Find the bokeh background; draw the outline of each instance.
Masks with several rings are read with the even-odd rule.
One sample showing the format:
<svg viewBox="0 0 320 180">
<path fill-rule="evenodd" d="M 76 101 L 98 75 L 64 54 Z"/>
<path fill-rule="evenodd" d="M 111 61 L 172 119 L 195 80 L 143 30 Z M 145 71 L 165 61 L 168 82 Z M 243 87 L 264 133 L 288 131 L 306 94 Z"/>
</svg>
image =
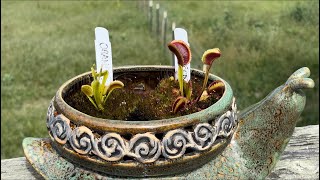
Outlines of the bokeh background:
<svg viewBox="0 0 320 180">
<path fill-rule="evenodd" d="M 95 60 L 94 37 L 94 28 L 98 26 L 105 27 L 110 31 L 114 66 L 133 65 L 172 65 L 172 57 L 169 51 L 163 47 L 163 43 L 156 30 L 150 31 L 148 20 L 148 1 L 109 1 L 105 2 L 83 1 L 1 1 L 1 159 L 23 156 L 21 144 L 24 137 L 48 137 L 46 126 L 46 112 L 50 101 L 59 87 L 67 80 L 81 73 L 89 71 Z M 211 72 L 227 80 L 232 87 L 240 110 L 260 100 L 275 88 L 284 83 L 293 72 L 301 67 L 308 66 L 311 71 L 311 77 L 316 83 L 315 88 L 305 90 L 307 103 L 304 111 L 296 126 L 302 126 L 319 123 L 319 1 L 173 1 L 156 1 L 152 4 L 160 3 L 161 18 L 164 11 L 168 13 L 167 42 L 172 39 L 171 25 L 174 21 L 176 26 L 187 29 L 193 57 L 191 64 L 192 68 L 202 69 L 201 57 L 203 52 L 209 48 L 220 47 L 223 56 L 215 62 Z"/>
</svg>

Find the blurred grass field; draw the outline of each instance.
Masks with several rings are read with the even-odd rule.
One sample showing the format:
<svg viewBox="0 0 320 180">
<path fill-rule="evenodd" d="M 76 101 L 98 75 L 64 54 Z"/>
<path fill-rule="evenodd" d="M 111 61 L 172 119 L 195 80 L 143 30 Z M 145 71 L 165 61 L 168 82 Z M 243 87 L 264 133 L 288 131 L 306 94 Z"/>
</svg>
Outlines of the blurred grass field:
<svg viewBox="0 0 320 180">
<path fill-rule="evenodd" d="M 111 35 L 113 59 L 114 66 L 147 64 L 164 65 L 171 65 L 170 55 L 163 55 L 159 42 L 155 38 L 148 30 L 146 14 L 141 12 L 133 1 L 119 1 L 99 2 L 87 1 L 74 2 L 70 1 L 62 2 L 37 1 L 21 2 L 1 1 L 1 159 L 23 156 L 21 144 L 24 137 L 48 137 L 45 123 L 47 107 L 59 86 L 67 80 L 81 73 L 88 71 L 95 60 L 94 41 L 94 27 L 99 26 L 108 28 Z M 216 61 L 211 72 L 227 80 L 232 87 L 240 110 L 260 100 L 275 88 L 285 82 L 288 77 L 297 69 L 304 66 L 310 67 L 311 77 L 317 83 L 314 89 L 305 90 L 307 98 L 307 105 L 297 125 L 319 124 L 319 5 L 317 1 L 265 1 L 261 2 L 249 1 L 237 1 L 233 2 L 223 1 L 214 2 L 206 1 L 160 1 L 161 8 L 165 8 L 168 12 L 169 22 L 175 21 L 178 27 L 184 27 L 188 32 L 189 40 L 193 54 L 192 67 L 201 69 L 201 55 L 207 48 L 220 47 L 223 57 Z"/>
</svg>

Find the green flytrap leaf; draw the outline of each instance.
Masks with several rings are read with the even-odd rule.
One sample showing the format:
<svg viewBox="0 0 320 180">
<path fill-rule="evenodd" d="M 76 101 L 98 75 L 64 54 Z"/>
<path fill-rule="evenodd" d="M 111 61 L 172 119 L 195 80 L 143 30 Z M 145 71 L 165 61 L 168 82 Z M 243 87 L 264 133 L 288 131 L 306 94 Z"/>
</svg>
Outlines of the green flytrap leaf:
<svg viewBox="0 0 320 180">
<path fill-rule="evenodd" d="M 91 86 L 87 85 L 83 85 L 81 88 L 81 91 L 87 96 L 92 97 L 93 95 L 93 90 Z"/>
<path fill-rule="evenodd" d="M 94 71 L 94 66 L 95 66 L 94 64 L 91 68 L 92 76 L 94 79 L 97 79 L 97 75 L 95 69 Z"/>
<path fill-rule="evenodd" d="M 179 85 L 181 96 L 184 96 L 183 85 L 183 67 L 180 65 L 178 65 L 178 79 Z"/>
<path fill-rule="evenodd" d="M 91 86 L 87 85 L 83 85 L 81 88 L 81 91 L 87 96 L 90 101 L 95 107 L 97 110 L 98 108 L 97 106 L 91 97 L 93 96 L 93 90 Z"/>
<path fill-rule="evenodd" d="M 99 110 L 104 110 L 101 99 L 102 99 L 102 93 L 100 91 L 100 87 L 99 89 L 100 84 L 98 80 L 94 80 L 91 84 L 91 86 L 93 90 L 94 99 L 96 103 L 97 107 L 98 105 Z"/>
<path fill-rule="evenodd" d="M 109 86 L 105 85 L 109 74 L 107 70 L 103 72 L 101 67 L 99 74 L 94 69 L 94 64 L 91 69 L 93 80 L 90 85 L 82 85 L 81 90 L 88 98 L 97 110 L 102 111 L 103 111 L 107 100 L 111 93 L 114 89 L 123 88 L 124 84 L 120 81 L 116 80 L 117 81 L 112 81 Z M 100 78 L 102 78 L 102 79 L 101 83 L 99 82 Z"/>
<path fill-rule="evenodd" d="M 112 81 L 109 86 L 108 89 L 109 92 L 111 92 L 115 89 L 122 88 L 124 87 L 124 85 L 121 81 L 117 80 L 113 81 Z"/>
<path fill-rule="evenodd" d="M 121 81 L 115 80 L 116 81 L 112 81 L 108 87 L 107 86 L 105 93 L 103 94 L 107 94 L 107 95 L 104 100 L 103 102 L 105 103 L 105 102 L 108 98 L 112 91 L 116 89 L 123 88 L 124 86 L 124 85 Z"/>
<path fill-rule="evenodd" d="M 99 86 L 99 93 L 101 94 L 105 94 L 104 91 L 105 93 L 105 89 L 107 89 L 107 86 L 105 86 L 108 76 L 108 71 L 103 71 L 105 72 L 101 73 L 101 76 L 103 76 L 102 82 Z"/>
<path fill-rule="evenodd" d="M 192 91 L 192 82 L 191 81 L 187 82 L 185 81 L 183 82 L 184 84 L 183 86 L 184 90 L 185 96 L 189 101 L 191 99 Z"/>
</svg>

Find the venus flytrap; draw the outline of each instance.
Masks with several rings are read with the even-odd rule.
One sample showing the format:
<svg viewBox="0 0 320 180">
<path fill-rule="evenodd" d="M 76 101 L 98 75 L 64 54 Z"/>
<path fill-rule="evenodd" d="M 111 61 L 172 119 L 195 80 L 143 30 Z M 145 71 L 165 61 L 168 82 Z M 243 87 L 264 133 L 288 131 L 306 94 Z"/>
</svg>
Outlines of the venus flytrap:
<svg viewBox="0 0 320 180">
<path fill-rule="evenodd" d="M 94 64 L 92 68 L 91 68 L 93 80 L 90 85 L 82 85 L 81 90 L 88 98 L 97 110 L 102 111 L 104 110 L 104 107 L 108 98 L 113 90 L 119 88 L 123 88 L 124 84 L 120 81 L 116 80 L 117 81 L 111 81 L 111 83 L 107 86 L 105 85 L 108 78 L 108 74 L 109 74 L 107 70 L 103 71 L 102 72 L 102 68 L 101 68 L 99 73 L 96 73 L 94 69 Z M 102 78 L 102 79 L 101 83 L 99 82 L 100 78 Z"/>
<path fill-rule="evenodd" d="M 183 80 L 183 66 L 191 62 L 191 51 L 188 45 L 184 41 L 180 40 L 173 40 L 168 44 L 168 48 L 174 53 L 177 58 L 178 64 L 178 79 L 180 91 L 180 96 L 173 102 L 172 109 L 173 113 L 175 113 L 187 106 L 191 106 L 200 101 L 206 100 L 208 97 L 212 96 L 217 99 L 221 97 L 224 91 L 224 83 L 219 80 L 214 81 L 208 86 L 206 90 L 210 68 L 212 67 L 213 61 L 220 57 L 221 53 L 219 48 L 215 48 L 205 51 L 202 57 L 202 61 L 204 64 L 204 69 L 205 75 L 203 83 L 202 88 L 198 97 L 193 101 L 191 101 L 192 90 L 192 86 L 191 81 L 187 82 Z"/>
<path fill-rule="evenodd" d="M 201 96 L 200 97 L 199 101 L 201 101 L 205 100 L 210 96 L 214 96 L 214 98 L 218 100 L 219 99 L 221 98 L 225 89 L 225 87 L 222 81 L 218 80 L 216 80 L 212 82 L 207 88 L 207 90 L 204 90 Z"/>
<path fill-rule="evenodd" d="M 174 102 L 172 108 L 173 113 L 175 113 L 185 107 L 188 102 L 187 98 L 183 97 L 184 96 L 179 96 Z"/>
<path fill-rule="evenodd" d="M 106 101 L 110 95 L 113 90 L 123 88 L 124 86 L 124 85 L 121 81 L 117 80 L 113 81 L 112 80 L 107 88 L 105 88 L 104 94 L 106 95 L 103 101 L 104 105 L 106 102 Z"/>
<path fill-rule="evenodd" d="M 191 81 L 188 82 L 184 81 L 183 76 L 183 67 L 191 62 L 191 51 L 189 47 L 184 41 L 180 40 L 173 40 L 168 44 L 168 48 L 176 55 L 178 63 L 178 73 L 177 73 L 179 85 L 180 92 L 180 96 L 176 99 L 172 107 L 172 111 L 175 113 L 179 110 L 183 108 L 189 102 L 190 102 L 192 90 L 191 87 Z"/>
<path fill-rule="evenodd" d="M 209 93 L 210 95 L 214 93 L 219 94 L 217 95 L 222 96 L 223 93 L 225 89 L 225 87 L 222 81 L 219 80 L 213 81 L 207 88 L 208 95 Z"/>
<path fill-rule="evenodd" d="M 204 78 L 202 89 L 197 99 L 196 98 L 196 102 L 200 100 L 202 93 L 204 92 L 207 85 L 209 73 L 211 66 L 212 68 L 213 61 L 217 59 L 221 56 L 221 52 L 219 48 L 212 48 L 214 49 L 210 49 L 206 51 L 205 51 L 202 57 L 202 61 L 204 64 L 205 80 Z"/>
<path fill-rule="evenodd" d="M 187 44 L 189 47 L 187 31 L 185 29 L 181 28 L 174 28 L 173 32 L 173 36 L 174 40 L 181 40 Z M 190 78 L 190 63 L 183 66 L 183 79 L 187 82 L 189 82 Z M 178 79 L 178 60 L 176 56 L 174 54 L 174 58 L 175 74 L 175 79 Z"/>
<path fill-rule="evenodd" d="M 96 104 L 92 98 L 93 96 L 93 88 L 89 85 L 82 85 L 81 90 L 88 98 L 92 104 L 93 104 L 96 109 L 98 109 L 97 105 Z"/>
<path fill-rule="evenodd" d="M 180 90 L 181 96 L 184 96 L 184 89 L 183 70 L 183 66 L 189 64 L 191 61 L 191 51 L 189 47 L 184 41 L 180 40 L 173 40 L 168 44 L 168 48 L 176 55 L 178 62 L 178 79 Z"/>
</svg>

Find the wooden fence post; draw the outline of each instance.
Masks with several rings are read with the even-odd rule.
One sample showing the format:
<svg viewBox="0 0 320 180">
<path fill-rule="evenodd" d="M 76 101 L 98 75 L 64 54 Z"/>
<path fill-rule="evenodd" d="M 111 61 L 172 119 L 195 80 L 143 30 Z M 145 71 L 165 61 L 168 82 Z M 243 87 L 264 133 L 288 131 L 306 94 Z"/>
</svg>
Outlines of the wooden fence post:
<svg viewBox="0 0 320 180">
<path fill-rule="evenodd" d="M 152 25 L 153 16 L 153 12 L 152 14 L 153 8 L 153 1 L 151 0 L 149 1 L 149 5 L 148 18 L 150 28 L 149 26 L 149 28 L 150 31 L 151 33 L 153 28 L 152 27 L 153 23 Z"/>
<path fill-rule="evenodd" d="M 140 0 L 138 1 L 139 3 L 139 10 L 142 12 L 144 12 L 144 6 L 145 2 L 144 1 L 146 0 Z"/>
<path fill-rule="evenodd" d="M 176 27 L 176 25 L 174 21 L 172 24 L 172 40 L 176 39 L 174 37 L 174 30 Z M 172 64 L 174 67 L 175 63 L 175 56 L 176 55 L 172 54 Z"/>
<path fill-rule="evenodd" d="M 144 13 L 148 13 L 148 4 L 147 0 L 143 0 L 143 11 Z"/>
<path fill-rule="evenodd" d="M 167 13 L 165 10 L 163 13 L 162 28 L 162 37 L 163 45 L 163 49 L 165 49 L 166 45 L 166 41 L 167 27 Z"/>
<path fill-rule="evenodd" d="M 156 5 L 156 33 L 159 38 L 160 36 L 160 6 L 158 2 Z"/>
</svg>

